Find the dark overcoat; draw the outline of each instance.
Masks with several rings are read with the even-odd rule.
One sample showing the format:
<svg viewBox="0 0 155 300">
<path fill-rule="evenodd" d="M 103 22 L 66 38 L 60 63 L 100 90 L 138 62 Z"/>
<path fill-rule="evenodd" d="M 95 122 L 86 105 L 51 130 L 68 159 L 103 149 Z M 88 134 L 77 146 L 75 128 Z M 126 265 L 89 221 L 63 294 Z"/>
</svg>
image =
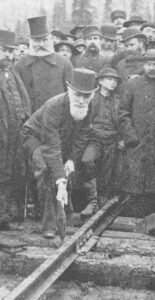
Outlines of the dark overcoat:
<svg viewBox="0 0 155 300">
<path fill-rule="evenodd" d="M 24 183 L 23 179 L 25 175 L 24 173 L 25 169 L 21 143 L 20 138 L 20 131 L 23 124 L 25 120 L 29 117 L 31 113 L 31 109 L 30 100 L 28 96 L 27 92 L 23 84 L 19 75 L 15 71 L 12 67 L 11 67 L 6 70 L 0 70 L 0 224 L 4 221 L 7 222 L 10 217 L 10 210 L 11 200 L 17 201 L 20 206 L 22 203 L 22 197 L 24 197 Z"/>
<path fill-rule="evenodd" d="M 99 53 L 95 54 L 97 55 L 92 55 L 90 51 L 86 51 L 86 52 L 80 55 L 79 55 L 75 58 L 74 65 L 75 68 L 86 68 L 92 70 L 97 73 L 103 68 L 106 63 L 104 56 L 103 56 Z"/>
<path fill-rule="evenodd" d="M 122 79 L 124 81 L 128 80 L 131 75 L 142 75 L 144 71 L 143 70 L 143 66 L 144 62 L 138 59 L 140 57 L 134 56 L 129 56 L 119 61 L 117 65 L 115 67 L 119 75 Z"/>
<path fill-rule="evenodd" d="M 133 79 L 129 80 L 126 84 L 124 90 L 120 112 L 120 123 L 123 134 L 123 137 L 126 147 L 124 159 L 124 167 L 122 187 L 123 190 L 130 193 L 155 193 L 155 79 L 150 79 L 145 75 L 141 75 L 143 76 Z M 130 148 L 127 146 L 138 139 L 140 144 L 134 148 Z"/>
<path fill-rule="evenodd" d="M 69 159 L 73 160 L 76 164 L 80 159 L 84 149 L 88 141 L 90 135 L 91 125 L 91 105 L 90 105 L 88 114 L 84 119 L 78 122 L 75 121 L 70 114 L 69 100 L 67 92 L 52 98 L 45 103 L 40 109 L 36 111 L 24 125 L 21 133 L 23 138 L 24 147 L 29 156 L 32 156 L 34 150 L 38 148 L 40 145 L 44 145 L 42 152 L 43 156 L 51 174 L 52 174 L 54 180 L 65 177 L 64 168 L 64 163 Z"/>
<path fill-rule="evenodd" d="M 70 82 L 71 78 L 72 68 L 71 62 L 66 58 L 56 53 L 50 55 L 45 57 L 35 57 L 28 55 L 24 56 L 16 65 L 15 67 L 17 71 L 20 75 L 28 92 L 31 101 L 32 107 L 32 113 L 38 109 L 43 105 L 45 101 L 56 95 L 67 91 L 67 86 L 66 81 Z"/>
</svg>

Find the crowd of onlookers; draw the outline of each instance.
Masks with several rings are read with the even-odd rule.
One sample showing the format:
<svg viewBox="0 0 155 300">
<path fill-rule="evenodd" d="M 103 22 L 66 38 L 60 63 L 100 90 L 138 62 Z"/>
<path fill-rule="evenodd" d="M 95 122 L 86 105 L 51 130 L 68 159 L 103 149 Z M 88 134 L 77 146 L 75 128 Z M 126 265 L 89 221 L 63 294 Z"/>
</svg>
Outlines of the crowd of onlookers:
<svg viewBox="0 0 155 300">
<path fill-rule="evenodd" d="M 154 212 L 155 176 L 155 51 L 155 23 L 144 20 L 139 16 L 131 16 L 127 21 L 125 11 L 118 10 L 111 12 L 111 22 L 102 24 L 100 28 L 95 25 L 84 26 L 82 23 L 74 27 L 69 33 L 65 33 L 56 28 L 50 31 L 48 27 L 46 15 L 28 19 L 30 30 L 30 38 L 16 37 L 15 32 L 1 29 L 0 34 L 0 180 L 0 230 L 6 230 L 10 228 L 10 221 L 14 219 L 23 220 L 27 213 L 28 203 L 33 203 L 35 208 L 35 218 L 43 219 L 46 210 L 46 217 L 53 221 L 53 235 L 56 227 L 55 211 L 51 198 L 55 197 L 63 207 L 67 206 L 70 187 L 74 210 L 80 211 L 82 219 L 91 216 L 113 196 L 117 194 L 122 198 L 130 193 L 130 200 L 129 209 L 132 215 L 139 215 L 143 216 Z"/>
</svg>

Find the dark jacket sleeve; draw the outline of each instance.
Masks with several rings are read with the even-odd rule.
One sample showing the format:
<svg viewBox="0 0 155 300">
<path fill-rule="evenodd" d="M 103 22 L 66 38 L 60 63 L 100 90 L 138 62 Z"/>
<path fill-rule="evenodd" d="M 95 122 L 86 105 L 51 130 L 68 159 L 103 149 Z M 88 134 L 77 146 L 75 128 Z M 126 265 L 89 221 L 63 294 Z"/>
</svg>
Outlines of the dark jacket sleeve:
<svg viewBox="0 0 155 300">
<path fill-rule="evenodd" d="M 42 152 L 43 158 L 44 156 L 45 161 L 53 176 L 53 180 L 57 180 L 60 178 L 65 177 L 64 167 L 63 162 L 61 148 L 61 141 L 59 131 L 60 119 L 61 111 L 60 113 L 61 108 L 56 105 L 49 106 L 48 104 L 47 104 L 43 112 L 42 123 L 42 143 L 45 146 Z"/>
<path fill-rule="evenodd" d="M 122 135 L 125 145 L 127 145 L 130 143 L 137 141 L 138 139 L 137 135 L 136 130 L 132 123 L 132 107 L 134 99 L 133 92 L 133 88 L 132 83 L 128 82 L 124 85 L 124 86 L 122 90 L 122 97 L 120 106 L 119 117 L 120 131 Z"/>
<path fill-rule="evenodd" d="M 66 93 L 67 89 L 67 85 L 66 81 L 71 82 L 71 78 L 73 69 L 72 65 L 70 61 L 66 59 L 66 61 L 64 67 L 64 73 L 63 77 L 64 85 L 64 90 Z"/>
<path fill-rule="evenodd" d="M 43 107 L 42 107 L 34 113 L 25 123 L 21 131 L 22 140 L 24 149 L 30 159 L 35 149 L 41 145 L 41 119 Z"/>
</svg>

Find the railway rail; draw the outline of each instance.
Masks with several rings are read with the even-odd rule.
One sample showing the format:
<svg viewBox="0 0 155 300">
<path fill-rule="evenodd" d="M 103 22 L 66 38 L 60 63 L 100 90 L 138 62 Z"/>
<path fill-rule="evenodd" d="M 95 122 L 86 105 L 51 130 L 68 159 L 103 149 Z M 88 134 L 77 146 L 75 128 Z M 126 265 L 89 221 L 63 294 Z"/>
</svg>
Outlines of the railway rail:
<svg viewBox="0 0 155 300">
<path fill-rule="evenodd" d="M 90 248 L 91 250 L 97 242 L 99 237 L 102 233 L 117 217 L 127 204 L 129 200 L 129 197 L 122 199 L 116 196 L 112 199 L 93 216 L 74 234 L 68 240 L 64 242 L 60 248 L 55 251 L 55 253 L 50 256 L 29 276 L 25 279 L 12 291 L 3 299 L 8 300 L 38 300 L 49 288 L 64 272 L 81 254 L 89 252 Z"/>
</svg>

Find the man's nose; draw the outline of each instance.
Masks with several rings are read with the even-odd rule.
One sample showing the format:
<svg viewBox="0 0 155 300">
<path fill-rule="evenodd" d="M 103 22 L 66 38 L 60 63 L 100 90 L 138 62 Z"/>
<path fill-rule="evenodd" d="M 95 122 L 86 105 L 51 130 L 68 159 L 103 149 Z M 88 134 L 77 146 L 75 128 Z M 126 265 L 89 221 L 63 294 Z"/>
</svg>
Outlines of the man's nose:
<svg viewBox="0 0 155 300">
<path fill-rule="evenodd" d="M 81 95 L 78 100 L 79 104 L 84 104 L 84 97 L 85 96 Z"/>
</svg>

